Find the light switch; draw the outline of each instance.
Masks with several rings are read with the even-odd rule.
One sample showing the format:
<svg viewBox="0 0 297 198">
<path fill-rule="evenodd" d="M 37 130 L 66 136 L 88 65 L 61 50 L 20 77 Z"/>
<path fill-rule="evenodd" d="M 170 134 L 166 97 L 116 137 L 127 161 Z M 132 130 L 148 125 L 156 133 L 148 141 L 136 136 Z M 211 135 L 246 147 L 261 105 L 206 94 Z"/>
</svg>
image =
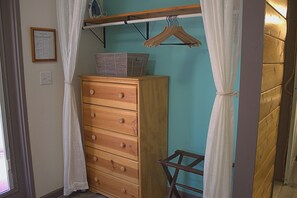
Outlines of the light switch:
<svg viewBox="0 0 297 198">
<path fill-rule="evenodd" d="M 52 83 L 52 72 L 50 71 L 43 71 L 41 72 L 40 73 L 40 85 L 51 85 Z"/>
</svg>

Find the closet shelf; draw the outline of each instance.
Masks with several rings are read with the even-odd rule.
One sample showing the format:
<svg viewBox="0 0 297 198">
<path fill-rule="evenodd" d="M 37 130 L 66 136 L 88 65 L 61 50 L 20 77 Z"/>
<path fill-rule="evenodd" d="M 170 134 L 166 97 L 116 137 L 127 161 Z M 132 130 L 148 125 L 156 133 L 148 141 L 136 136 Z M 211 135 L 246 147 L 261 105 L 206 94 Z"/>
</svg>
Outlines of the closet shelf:
<svg viewBox="0 0 297 198">
<path fill-rule="evenodd" d="M 167 8 L 156 9 L 152 10 L 148 10 L 137 12 L 133 12 L 122 14 L 115 15 L 96 18 L 85 19 L 84 21 L 85 25 L 84 29 L 88 29 L 87 28 L 89 25 L 86 24 L 101 24 L 100 27 L 109 26 L 110 23 L 114 23 L 116 25 L 117 22 L 123 22 L 122 24 L 128 23 L 128 21 L 144 20 L 147 19 L 146 21 L 141 21 L 143 22 L 152 21 L 156 18 L 171 16 L 192 15 L 196 16 L 196 14 L 201 14 L 201 6 L 198 4 L 194 4 L 192 5 L 178 6 Z"/>
<path fill-rule="evenodd" d="M 166 20 L 168 16 L 175 16 L 178 18 L 188 18 L 197 17 L 201 16 L 201 8 L 200 4 L 194 4 L 192 5 L 178 6 L 167 8 L 162 8 L 158 9 L 148 10 L 137 12 L 132 12 L 128 13 L 102 17 L 96 18 L 84 19 L 84 25 L 83 29 L 89 29 L 101 42 L 104 46 L 105 49 L 106 45 L 106 40 L 105 27 L 110 26 L 120 25 L 127 24 L 132 24 L 134 27 L 141 35 L 145 40 L 149 40 L 149 22 L 154 21 Z M 99 27 L 103 27 L 103 38 L 97 35 L 98 34 L 91 29 L 96 28 Z M 145 29 L 147 30 L 143 33 L 135 24 L 137 23 L 146 23 Z"/>
</svg>

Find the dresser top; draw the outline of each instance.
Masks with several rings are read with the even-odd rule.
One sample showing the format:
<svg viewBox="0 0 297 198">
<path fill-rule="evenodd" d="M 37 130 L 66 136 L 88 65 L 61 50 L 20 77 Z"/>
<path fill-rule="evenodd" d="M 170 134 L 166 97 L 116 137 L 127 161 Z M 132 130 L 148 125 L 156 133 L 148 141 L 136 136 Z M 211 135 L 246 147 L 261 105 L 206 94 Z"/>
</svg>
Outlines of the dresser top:
<svg viewBox="0 0 297 198">
<path fill-rule="evenodd" d="M 107 76 L 91 75 L 88 75 L 84 76 L 80 76 L 81 80 L 86 81 L 96 81 L 101 82 L 99 81 L 110 82 L 120 82 L 127 81 L 132 82 L 130 81 L 135 81 L 135 82 L 148 80 L 155 79 L 159 79 L 163 78 L 167 79 L 170 77 L 166 76 L 152 76 L 146 75 L 148 76 L 131 77 L 113 77 Z"/>
</svg>

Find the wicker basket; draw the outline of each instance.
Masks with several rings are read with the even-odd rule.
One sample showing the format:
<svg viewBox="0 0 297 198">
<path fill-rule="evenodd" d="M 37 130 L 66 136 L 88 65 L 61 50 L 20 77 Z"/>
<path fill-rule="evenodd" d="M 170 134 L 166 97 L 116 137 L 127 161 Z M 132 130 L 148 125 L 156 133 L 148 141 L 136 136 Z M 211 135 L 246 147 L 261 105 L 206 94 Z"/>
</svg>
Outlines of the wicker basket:
<svg viewBox="0 0 297 198">
<path fill-rule="evenodd" d="M 146 71 L 146 67 L 149 55 L 150 54 L 136 53 L 97 53 L 96 56 L 96 61 L 97 65 L 96 69 L 98 74 L 106 76 L 117 76 L 121 77 L 132 76 L 141 76 L 145 75 Z"/>
</svg>

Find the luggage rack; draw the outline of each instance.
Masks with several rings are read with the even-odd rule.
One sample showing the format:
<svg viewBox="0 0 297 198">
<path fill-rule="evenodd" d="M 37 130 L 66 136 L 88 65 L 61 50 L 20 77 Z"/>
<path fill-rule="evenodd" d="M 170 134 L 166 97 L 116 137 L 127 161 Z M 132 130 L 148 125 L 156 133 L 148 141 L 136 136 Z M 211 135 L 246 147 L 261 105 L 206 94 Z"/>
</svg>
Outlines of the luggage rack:
<svg viewBox="0 0 297 198">
<path fill-rule="evenodd" d="M 185 184 L 177 183 L 178 174 L 180 170 L 198 175 L 203 176 L 203 171 L 195 168 L 194 167 L 204 161 L 204 156 L 195 154 L 180 150 L 176 150 L 172 155 L 167 158 L 163 160 L 158 161 L 162 166 L 167 177 L 168 183 L 169 181 L 170 186 L 167 198 L 171 198 L 173 194 L 174 194 L 176 198 L 181 198 L 181 197 L 176 187 L 177 186 L 193 191 L 198 193 L 203 194 L 203 191 L 200 189 L 194 188 Z M 182 162 L 184 158 L 184 156 L 187 157 L 193 158 L 194 160 L 193 162 L 187 165 L 183 165 Z M 171 174 L 169 170 L 169 167 L 175 168 L 175 170 L 173 176 Z M 171 161 L 178 157 L 178 162 L 176 163 Z"/>
</svg>

